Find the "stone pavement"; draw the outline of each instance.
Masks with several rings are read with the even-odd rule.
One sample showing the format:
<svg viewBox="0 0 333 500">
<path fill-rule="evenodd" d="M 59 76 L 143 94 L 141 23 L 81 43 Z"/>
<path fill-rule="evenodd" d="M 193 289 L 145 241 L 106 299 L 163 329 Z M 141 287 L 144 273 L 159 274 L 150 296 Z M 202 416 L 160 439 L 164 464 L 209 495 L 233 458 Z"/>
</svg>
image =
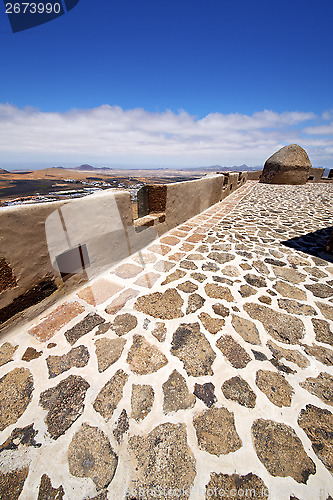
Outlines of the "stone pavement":
<svg viewBox="0 0 333 500">
<path fill-rule="evenodd" d="M 0 499 L 113 500 L 131 499 L 176 498 L 195 500 L 229 498 L 269 498 L 273 500 L 325 500 L 333 497 L 333 371 L 333 265 L 321 251 L 333 219 L 333 185 L 277 186 L 249 182 L 225 200 L 171 231 L 50 309 L 30 324 L 15 329 L 2 340 L 0 353 Z"/>
</svg>

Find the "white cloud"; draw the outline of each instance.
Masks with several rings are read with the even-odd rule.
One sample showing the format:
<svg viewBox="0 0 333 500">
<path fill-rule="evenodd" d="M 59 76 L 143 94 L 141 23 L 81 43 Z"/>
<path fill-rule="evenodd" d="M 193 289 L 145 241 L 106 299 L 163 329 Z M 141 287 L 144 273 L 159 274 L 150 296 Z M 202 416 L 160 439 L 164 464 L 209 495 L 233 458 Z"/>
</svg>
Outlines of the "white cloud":
<svg viewBox="0 0 333 500">
<path fill-rule="evenodd" d="M 193 166 L 214 164 L 227 165 L 246 163 L 250 165 L 260 165 L 273 153 L 283 145 L 296 142 L 309 150 L 310 158 L 314 164 L 318 162 L 330 162 L 332 166 L 332 141 L 319 136 L 326 134 L 322 131 L 331 130 L 332 125 L 322 123 L 330 116 L 330 111 L 318 118 L 314 113 L 297 111 L 278 113 L 268 110 L 257 112 L 252 115 L 212 113 L 200 119 L 182 110 L 176 113 L 169 110 L 159 113 L 152 113 L 140 108 L 125 110 L 117 106 L 104 105 L 97 108 L 86 110 L 71 110 L 63 113 L 49 112 L 42 112 L 37 109 L 28 107 L 23 109 L 7 104 L 0 104 L 0 143 L 1 163 L 4 168 L 6 161 L 44 161 L 52 165 L 79 162 L 103 163 L 110 166 L 121 163 L 136 166 L 146 165 Z M 317 126 L 306 127 L 312 119 Z"/>
</svg>

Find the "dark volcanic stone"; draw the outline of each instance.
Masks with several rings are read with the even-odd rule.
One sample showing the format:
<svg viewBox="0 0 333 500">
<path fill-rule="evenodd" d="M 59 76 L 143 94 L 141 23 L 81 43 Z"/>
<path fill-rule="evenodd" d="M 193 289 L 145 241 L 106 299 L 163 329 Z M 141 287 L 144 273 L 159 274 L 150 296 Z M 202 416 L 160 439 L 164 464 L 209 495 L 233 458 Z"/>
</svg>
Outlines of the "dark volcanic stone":
<svg viewBox="0 0 333 500">
<path fill-rule="evenodd" d="M 280 308 L 285 310 L 289 313 L 293 315 L 309 315 L 316 316 L 317 314 L 316 310 L 311 306 L 310 305 L 301 303 L 294 300 L 288 299 L 278 299 L 278 304 Z"/>
<path fill-rule="evenodd" d="M 37 500 L 62 500 L 64 495 L 64 490 L 62 486 L 60 486 L 57 489 L 52 487 L 52 484 L 50 479 L 45 473 L 41 478 L 41 480 Z"/>
<path fill-rule="evenodd" d="M 56 386 L 41 393 L 39 403 L 43 409 L 48 410 L 48 414 L 45 418 L 45 422 L 49 433 L 53 439 L 58 439 L 79 417 L 82 413 L 84 408 L 84 401 L 86 392 L 90 386 L 86 380 L 79 376 L 71 375 L 63 380 Z"/>
<path fill-rule="evenodd" d="M 330 287 L 330 286 L 323 283 L 320 283 L 316 284 L 304 285 L 306 289 L 310 291 L 317 297 L 323 298 L 327 298 L 333 296 L 333 287 Z"/>
<path fill-rule="evenodd" d="M 219 266 L 216 264 L 212 262 L 207 262 L 202 265 L 202 269 L 205 273 L 207 271 L 214 272 L 215 272 L 219 270 Z"/>
<path fill-rule="evenodd" d="M 244 368 L 251 360 L 251 358 L 244 348 L 234 340 L 232 336 L 228 335 L 224 335 L 217 340 L 216 345 L 222 352 L 227 359 L 234 368 Z"/>
<path fill-rule="evenodd" d="M 273 265 L 282 267 L 288 265 L 284 262 L 276 259 L 269 258 L 265 258 L 264 261 L 265 263 Z"/>
<path fill-rule="evenodd" d="M 201 400 L 206 404 L 206 406 L 210 408 L 217 400 L 217 399 L 214 393 L 215 389 L 215 387 L 212 383 L 208 382 L 210 383 L 205 383 L 201 385 L 196 383 L 195 386 L 193 394 Z"/>
<path fill-rule="evenodd" d="M 49 372 L 49 378 L 53 378 L 66 371 L 73 367 L 80 368 L 86 366 L 89 360 L 89 353 L 88 348 L 82 345 L 75 348 L 71 349 L 68 353 L 61 356 L 49 356 L 46 360 Z"/>
<path fill-rule="evenodd" d="M 0 472 L 0 500 L 16 500 L 20 497 L 24 484 L 29 472 L 29 468 L 25 467 L 11 472 L 4 473 Z"/>
<path fill-rule="evenodd" d="M 73 327 L 65 332 L 65 336 L 68 342 L 72 345 L 76 342 L 79 338 L 88 333 L 92 330 L 97 326 L 105 322 L 105 319 L 94 313 L 89 313 L 83 320 L 78 323 Z"/>
<path fill-rule="evenodd" d="M 236 376 L 224 382 L 221 388 L 223 393 L 226 398 L 237 402 L 241 405 L 250 408 L 254 408 L 256 403 L 256 395 L 252 390 L 247 382 L 239 376 Z"/>
<path fill-rule="evenodd" d="M 15 423 L 21 416 L 24 413 L 32 398 L 32 392 L 34 388 L 33 383 L 33 378 L 31 373 L 28 369 L 22 368 L 15 368 L 15 369 L 3 376 L 0 380 L 0 431 L 4 430 L 7 426 Z"/>
<path fill-rule="evenodd" d="M 304 430 L 311 442 L 313 450 L 329 471 L 333 474 L 333 442 L 332 438 L 333 434 L 333 414 L 325 409 L 319 408 L 310 404 L 306 405 L 306 409 L 302 409 L 299 416 L 298 421 L 299 426 Z"/>
<path fill-rule="evenodd" d="M 267 360 L 267 356 L 263 353 L 260 351 L 256 351 L 258 350 L 251 349 L 251 350 L 254 355 L 255 359 L 259 361 L 263 361 Z"/>
<path fill-rule="evenodd" d="M 248 274 L 244 276 L 244 278 L 249 285 L 255 287 L 259 288 L 262 287 L 266 287 L 267 285 L 266 280 L 262 277 L 258 276 L 254 274 Z"/>
<path fill-rule="evenodd" d="M 31 424 L 23 428 L 15 428 L 12 432 L 8 439 L 0 446 L 0 453 L 5 450 L 15 450 L 21 445 L 27 446 L 40 447 L 42 443 L 36 443 L 35 438 L 39 431 L 35 431 L 32 424 Z"/>
<path fill-rule="evenodd" d="M 259 459 L 263 464 L 271 475 L 275 477 L 277 476 L 284 477 L 290 476 L 299 483 L 306 483 L 310 475 L 316 473 L 316 467 L 313 461 L 309 458 L 305 452 L 301 441 L 294 431 L 290 426 L 270 420 L 258 419 L 252 424 L 252 434 L 255 450 Z"/>
<path fill-rule="evenodd" d="M 76 477 L 89 477 L 95 484 L 97 491 L 107 487 L 113 479 L 118 463 L 118 458 L 111 446 L 108 438 L 105 433 L 96 427 L 92 427 L 86 423 L 83 423 L 72 439 L 68 449 L 68 461 L 70 473 Z"/>
<path fill-rule="evenodd" d="M 211 366 L 216 357 L 215 353 L 212 349 L 205 335 L 201 332 L 199 323 L 193 323 L 191 324 L 181 324 L 173 335 L 173 338 L 171 346 L 171 353 L 179 358 L 184 363 L 184 368 L 189 376 L 193 376 L 214 375 Z"/>
</svg>

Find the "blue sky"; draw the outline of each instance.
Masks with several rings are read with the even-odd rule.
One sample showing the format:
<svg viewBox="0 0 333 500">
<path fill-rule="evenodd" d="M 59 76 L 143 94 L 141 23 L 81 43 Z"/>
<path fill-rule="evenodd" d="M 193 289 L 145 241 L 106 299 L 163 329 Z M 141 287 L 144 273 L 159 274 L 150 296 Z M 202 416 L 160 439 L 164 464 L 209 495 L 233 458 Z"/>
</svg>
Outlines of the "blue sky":
<svg viewBox="0 0 333 500">
<path fill-rule="evenodd" d="M 77 6 L 65 15 L 39 27 L 13 34 L 2 4 L 0 13 L 1 67 L 0 90 L 0 168 L 35 164 L 36 167 L 88 163 L 98 166 L 183 166 L 248 164 L 259 165 L 280 147 L 293 141 L 301 144 L 308 152 L 313 164 L 333 168 L 333 28 L 333 2 L 326 0 L 265 0 L 139 0 L 80 0 Z"/>
</svg>

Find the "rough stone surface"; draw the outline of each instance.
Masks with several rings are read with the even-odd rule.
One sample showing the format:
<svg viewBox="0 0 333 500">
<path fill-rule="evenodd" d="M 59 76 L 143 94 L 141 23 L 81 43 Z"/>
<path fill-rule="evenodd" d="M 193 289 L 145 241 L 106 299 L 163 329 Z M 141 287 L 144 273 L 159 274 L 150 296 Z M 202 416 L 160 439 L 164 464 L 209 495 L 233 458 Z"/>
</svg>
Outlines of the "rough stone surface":
<svg viewBox="0 0 333 500">
<path fill-rule="evenodd" d="M 231 498 L 234 500 L 244 500 L 244 498 L 268 498 L 265 494 L 269 490 L 263 480 L 252 472 L 242 476 L 237 474 L 231 474 L 233 475 L 212 473 L 209 482 L 206 486 L 206 493 L 205 500 L 221 500 L 221 498 Z M 221 496 L 224 491 L 227 496 Z"/>
<path fill-rule="evenodd" d="M 107 369 L 119 359 L 126 343 L 126 340 L 121 338 L 117 339 L 101 338 L 96 341 L 95 344 L 96 353 L 98 365 L 98 370 L 100 373 L 105 371 Z"/>
<path fill-rule="evenodd" d="M 48 410 L 45 420 L 49 434 L 55 440 L 59 438 L 80 416 L 83 412 L 85 395 L 90 386 L 86 380 L 79 376 L 71 375 L 63 380 L 56 386 L 41 393 L 39 403 L 44 410 Z"/>
<path fill-rule="evenodd" d="M 119 315 L 114 319 L 114 321 L 111 328 L 119 336 L 125 335 L 135 328 L 137 325 L 137 319 L 134 315 L 127 313 Z"/>
<path fill-rule="evenodd" d="M 154 402 L 154 392 L 153 388 L 149 385 L 132 384 L 131 407 L 131 417 L 135 419 L 138 422 L 142 421 L 148 414 L 151 410 Z"/>
<path fill-rule="evenodd" d="M 122 442 L 124 434 L 128 431 L 129 427 L 129 421 L 126 410 L 124 409 L 123 409 L 116 423 L 115 428 L 113 431 L 113 435 L 114 435 L 119 445 Z"/>
<path fill-rule="evenodd" d="M 293 299 L 306 301 L 306 292 L 305 292 L 297 287 L 285 282 L 281 281 L 277 281 L 273 286 L 274 290 L 275 290 L 281 295 L 288 298 Z"/>
<path fill-rule="evenodd" d="M 246 298 L 257 293 L 257 289 L 252 287 L 253 286 L 245 285 L 241 285 L 240 288 L 239 293 L 240 293 L 242 297 Z"/>
<path fill-rule="evenodd" d="M 4 430 L 7 426 L 15 423 L 25 411 L 31 400 L 34 387 L 32 374 L 28 369 L 22 368 L 16 368 L 0 378 L 0 431 Z"/>
<path fill-rule="evenodd" d="M 303 345 L 305 352 L 309 355 L 314 357 L 320 362 L 328 366 L 332 366 L 333 364 L 333 350 L 320 346 L 313 344 L 311 345 L 313 346 L 307 345 Z"/>
<path fill-rule="evenodd" d="M 12 357 L 18 347 L 18 345 L 14 346 L 8 342 L 5 342 L 0 348 L 0 366 L 1 366 L 13 360 Z"/>
<path fill-rule="evenodd" d="M 139 492 L 142 488 L 148 489 L 154 488 L 158 485 L 162 491 L 174 490 L 176 484 L 180 492 L 180 496 L 176 496 L 182 500 L 187 499 L 196 474 L 194 457 L 188 445 L 185 424 L 175 424 L 167 422 L 155 427 L 147 436 L 132 436 L 129 440 L 129 451 L 135 462 L 136 467 L 133 471 L 130 489 Z M 135 498 L 139 498 L 139 494 L 137 493 Z"/>
<path fill-rule="evenodd" d="M 134 335 L 133 339 L 133 343 L 127 357 L 127 362 L 134 373 L 141 375 L 147 374 L 155 372 L 164 366 L 169 362 L 163 353 L 155 346 L 146 341 L 144 337 L 140 335 Z"/>
<path fill-rule="evenodd" d="M 41 446 L 41 443 L 36 443 L 35 438 L 39 431 L 35 431 L 33 424 L 31 424 L 23 428 L 14 428 L 14 429 L 9 437 L 0 447 L 0 453 L 5 450 L 15 450 L 22 445 L 27 446 L 25 447 L 32 446 L 38 448 Z"/>
<path fill-rule="evenodd" d="M 280 308 L 285 310 L 286 311 L 290 314 L 295 315 L 305 315 L 316 316 L 317 314 L 316 310 L 311 306 L 307 304 L 303 304 L 294 300 L 286 299 L 278 299 L 278 304 Z"/>
<path fill-rule="evenodd" d="M 252 303 L 244 304 L 244 308 L 251 318 L 261 321 L 267 332 L 276 340 L 289 344 L 297 344 L 304 336 L 305 330 L 304 325 L 300 319 L 276 311 L 266 306 Z"/>
<path fill-rule="evenodd" d="M 208 254 L 208 258 L 213 260 L 220 264 L 224 264 L 231 261 L 235 259 L 235 255 L 229 254 L 230 253 L 218 252 L 212 252 Z"/>
<path fill-rule="evenodd" d="M 82 345 L 71 349 L 68 353 L 61 356 L 49 356 L 46 360 L 47 365 L 49 373 L 49 378 L 53 378 L 70 369 L 73 367 L 80 368 L 86 366 L 89 360 L 90 356 L 87 347 Z"/>
<path fill-rule="evenodd" d="M 214 304 L 212 307 L 213 310 L 215 314 L 220 315 L 218 316 L 226 317 L 230 314 L 230 310 L 226 307 L 221 304 Z"/>
<path fill-rule="evenodd" d="M 244 318 L 232 314 L 232 325 L 236 332 L 247 342 L 254 345 L 261 345 L 259 333 L 257 328 L 253 322 Z"/>
<path fill-rule="evenodd" d="M 76 477 L 82 478 L 89 477 L 94 483 L 98 491 L 105 488 L 110 484 L 114 476 L 118 463 L 118 458 L 113 450 L 107 437 L 103 431 L 84 422 L 73 437 L 68 449 L 68 458 L 69 470 L 72 475 Z"/>
<path fill-rule="evenodd" d="M 196 415 L 193 420 L 193 424 L 196 432 L 199 448 L 211 454 L 218 456 L 236 451 L 241 448 L 242 444 L 235 427 L 234 414 L 223 407 L 218 408 L 212 408 Z"/>
<path fill-rule="evenodd" d="M 322 372 L 315 378 L 310 377 L 300 384 L 301 387 L 307 390 L 312 394 L 316 395 L 319 398 L 325 403 L 329 405 L 333 406 L 333 378 L 329 373 Z"/>
<path fill-rule="evenodd" d="M 225 287 L 217 285 L 213 283 L 205 285 L 205 291 L 208 296 L 215 299 L 223 299 L 229 302 L 235 301 L 234 300 L 234 298 L 228 287 Z"/>
<path fill-rule="evenodd" d="M 280 184 L 301 185 L 307 182 L 312 165 L 305 150 L 296 144 L 290 144 L 292 145 L 285 146 L 276 152 L 269 158 L 265 162 L 263 171 L 260 178 L 260 182 L 268 184 Z"/>
<path fill-rule="evenodd" d="M 0 500 L 16 500 L 20 497 L 24 484 L 29 472 L 29 468 L 25 467 L 17 470 L 5 473 L 0 472 Z"/>
<path fill-rule="evenodd" d="M 333 295 L 333 287 L 323 283 L 315 283 L 317 284 L 313 284 L 305 285 L 305 288 L 309 290 L 315 296 L 321 298 L 325 298 L 332 297 Z"/>
<path fill-rule="evenodd" d="M 265 287 L 267 286 L 266 280 L 264 278 L 254 274 L 249 273 L 243 277 L 250 286 L 258 288 Z"/>
<path fill-rule="evenodd" d="M 204 334 L 200 331 L 200 327 L 199 323 L 194 323 L 190 324 L 181 324 L 177 329 L 173 335 L 173 339 L 171 345 L 171 353 L 179 358 L 184 363 L 184 368 L 189 376 L 195 376 L 212 375 L 213 373 L 211 366 L 216 356 Z"/>
<path fill-rule="evenodd" d="M 166 338 L 167 330 L 165 324 L 165 323 L 160 322 L 162 323 L 156 323 L 156 324 L 155 328 L 151 331 L 152 335 L 160 342 L 164 342 Z"/>
<path fill-rule="evenodd" d="M 95 411 L 101 414 L 104 419 L 108 422 L 109 421 L 123 396 L 123 390 L 124 386 L 128 379 L 128 376 L 123 370 L 119 369 L 113 376 L 104 386 L 100 391 L 97 396 L 93 404 Z"/>
<path fill-rule="evenodd" d="M 328 322 L 324 320 L 312 318 L 312 322 L 315 334 L 315 337 L 318 342 L 321 342 L 329 344 L 333 346 L 333 330 Z"/>
<path fill-rule="evenodd" d="M 215 389 L 215 386 L 210 382 L 202 384 L 195 384 L 194 392 L 193 393 L 196 397 L 204 402 L 208 408 L 212 407 L 213 405 L 217 400 L 217 399 L 214 393 Z"/>
<path fill-rule="evenodd" d="M 283 267 L 282 268 L 278 266 L 272 266 L 275 276 L 293 284 L 298 284 L 302 282 L 306 277 L 306 275 L 295 270 L 295 269 Z"/>
<path fill-rule="evenodd" d="M 164 395 L 163 408 L 164 413 L 168 413 L 179 410 L 183 409 L 192 408 L 195 404 L 196 400 L 194 396 L 190 394 L 187 386 L 185 378 L 175 369 L 170 375 L 167 381 L 163 385 L 163 391 Z"/>
<path fill-rule="evenodd" d="M 234 340 L 232 336 L 228 335 L 224 335 L 217 340 L 216 345 L 234 368 L 244 368 L 251 360 L 251 358 L 244 348 Z"/>
<path fill-rule="evenodd" d="M 58 488 L 53 488 L 52 485 L 51 481 L 47 474 L 43 474 L 41 478 L 40 486 L 39 487 L 38 496 L 37 500 L 62 500 L 65 493 L 63 488 L 61 484 Z"/>
<path fill-rule="evenodd" d="M 326 319 L 331 320 L 333 321 L 333 305 L 330 305 L 323 302 L 319 302 L 319 301 L 315 303 L 319 308 L 321 312 Z"/>
<path fill-rule="evenodd" d="M 256 396 L 247 382 L 239 376 L 235 376 L 230 379 L 225 381 L 222 386 L 221 389 L 223 393 L 226 398 L 237 402 L 241 405 L 250 408 L 254 408 L 256 403 Z"/>
<path fill-rule="evenodd" d="M 205 299 L 198 294 L 194 293 L 189 296 L 188 301 L 188 305 L 186 310 L 186 314 L 191 314 L 195 312 L 199 309 L 203 307 L 204 304 L 206 299 Z"/>
<path fill-rule="evenodd" d="M 220 331 L 225 324 L 225 320 L 217 318 L 213 318 L 208 314 L 204 312 L 202 312 L 199 316 L 200 319 L 203 325 L 211 334 L 215 334 Z"/>
<path fill-rule="evenodd" d="M 31 361 L 38 358 L 42 355 L 42 351 L 38 351 L 34 348 L 32 347 L 28 347 L 24 353 L 21 359 L 24 361 L 30 362 Z"/>
<path fill-rule="evenodd" d="M 291 406 L 293 392 L 294 392 L 292 387 L 285 379 L 280 373 L 277 373 L 266 370 L 258 370 L 256 376 L 256 384 L 259 389 L 263 392 L 272 403 L 279 407 L 286 406 Z"/>
<path fill-rule="evenodd" d="M 181 308 L 184 302 L 177 290 L 173 289 L 168 289 L 163 293 L 157 292 L 147 295 L 138 298 L 135 304 L 137 310 L 154 317 L 167 320 L 168 319 L 178 318 L 184 315 L 181 310 Z"/>
<path fill-rule="evenodd" d="M 177 270 L 175 271 L 169 275 L 167 277 L 161 284 L 161 285 L 165 285 L 170 283 L 176 280 L 178 280 L 182 278 L 186 275 L 186 272 L 181 270 Z"/>
<path fill-rule="evenodd" d="M 332 438 L 333 432 L 333 414 L 329 411 L 310 404 L 305 407 L 307 408 L 301 410 L 298 420 L 298 424 L 304 431 L 310 440 L 311 441 L 313 450 L 329 471 L 333 474 L 333 442 Z"/>
<path fill-rule="evenodd" d="M 301 353 L 297 350 L 286 349 L 279 346 L 270 340 L 267 345 L 273 354 L 273 356 L 277 359 L 285 358 L 284 359 L 296 364 L 301 368 L 307 368 L 310 364 L 309 360 Z"/>
<path fill-rule="evenodd" d="M 187 281 L 178 285 L 177 284 L 177 289 L 184 292 L 185 293 L 192 293 L 196 291 L 198 289 L 198 285 L 195 284 L 189 281 Z"/>
<path fill-rule="evenodd" d="M 97 326 L 105 322 L 105 319 L 94 313 L 90 313 L 83 320 L 78 323 L 73 327 L 65 332 L 65 336 L 67 340 L 71 345 L 75 344 L 77 340 L 91 331 Z"/>
<path fill-rule="evenodd" d="M 306 483 L 310 475 L 316 473 L 316 467 L 313 461 L 309 458 L 305 452 L 301 441 L 294 431 L 290 426 L 270 420 L 258 419 L 252 424 L 252 434 L 255 450 L 259 459 L 263 464 L 271 475 L 275 477 L 278 476 L 285 477 L 290 476 L 299 483 Z"/>
</svg>

